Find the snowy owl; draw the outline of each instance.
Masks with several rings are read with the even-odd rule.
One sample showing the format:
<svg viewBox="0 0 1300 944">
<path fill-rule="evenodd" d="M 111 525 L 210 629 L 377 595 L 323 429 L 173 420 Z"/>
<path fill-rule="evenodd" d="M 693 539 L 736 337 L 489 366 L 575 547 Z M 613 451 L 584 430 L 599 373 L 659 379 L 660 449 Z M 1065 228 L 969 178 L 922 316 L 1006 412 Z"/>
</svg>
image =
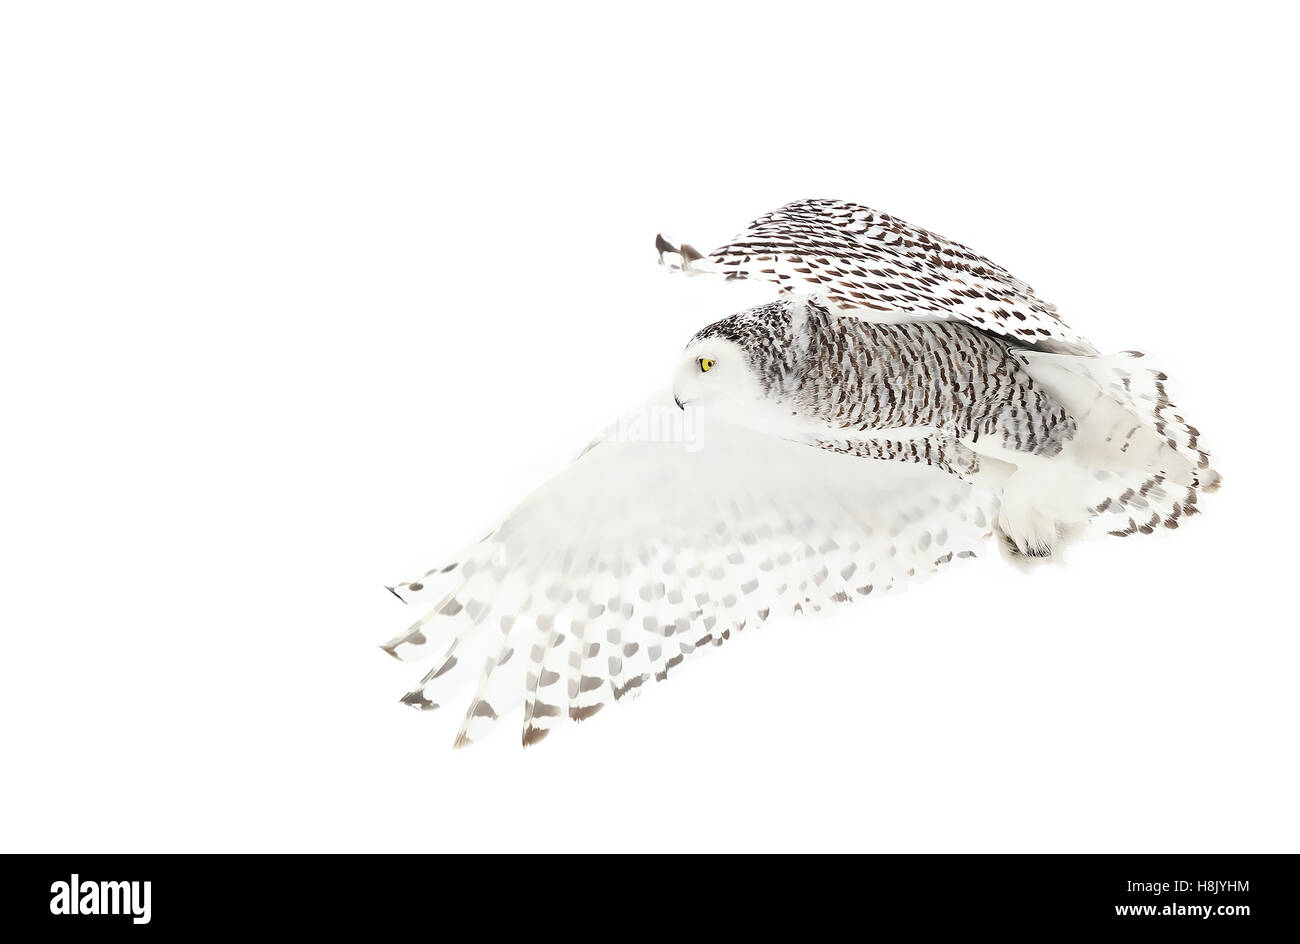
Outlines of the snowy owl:
<svg viewBox="0 0 1300 944">
<path fill-rule="evenodd" d="M 689 655 L 715 647 L 776 614 L 804 613 L 867 597 L 981 552 L 992 540 L 1025 565 L 1050 561 L 1064 540 L 1089 534 L 1126 536 L 1176 528 L 1220 482 L 1196 430 L 1167 398 L 1166 376 L 1137 351 L 1101 356 L 1023 281 L 967 248 L 868 207 L 833 200 L 808 200 L 763 215 L 727 245 L 707 254 L 658 236 L 659 261 L 672 270 L 775 283 L 778 299 L 707 325 L 689 340 L 668 391 L 631 411 L 592 442 L 571 466 L 528 497 L 483 540 L 417 578 L 388 589 L 425 613 L 383 648 L 401 661 L 433 658 L 431 670 L 401 701 L 422 710 L 434 709 L 461 686 L 478 682 L 455 744 L 477 741 L 506 713 L 523 705 L 523 744 L 536 743 L 565 717 L 578 721 L 672 673 Z"/>
</svg>

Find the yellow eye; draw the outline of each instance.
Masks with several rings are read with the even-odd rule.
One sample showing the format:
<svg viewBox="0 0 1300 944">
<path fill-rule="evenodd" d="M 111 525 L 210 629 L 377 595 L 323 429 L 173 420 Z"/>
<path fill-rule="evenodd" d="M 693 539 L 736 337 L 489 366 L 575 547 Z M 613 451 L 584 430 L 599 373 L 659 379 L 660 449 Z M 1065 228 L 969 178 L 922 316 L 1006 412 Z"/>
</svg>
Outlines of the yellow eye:
<svg viewBox="0 0 1300 944">
<path fill-rule="evenodd" d="M 707 372 L 713 368 L 715 361 L 707 358 L 700 358 L 699 361 L 700 368 L 702 372 Z"/>
</svg>

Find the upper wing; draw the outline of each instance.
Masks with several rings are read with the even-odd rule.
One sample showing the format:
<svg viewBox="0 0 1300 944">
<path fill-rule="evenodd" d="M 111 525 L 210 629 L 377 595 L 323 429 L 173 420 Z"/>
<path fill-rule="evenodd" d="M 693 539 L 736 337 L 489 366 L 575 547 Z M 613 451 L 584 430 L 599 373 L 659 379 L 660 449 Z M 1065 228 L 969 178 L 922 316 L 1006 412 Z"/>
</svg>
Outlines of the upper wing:
<svg viewBox="0 0 1300 944">
<path fill-rule="evenodd" d="M 749 278 L 771 281 L 785 291 L 815 292 L 833 306 L 872 321 L 931 318 L 962 321 L 1024 343 L 1073 354 L 1096 353 L 1089 342 L 1064 323 L 1052 306 L 1035 297 L 1031 286 L 968 248 L 869 207 L 841 201 L 820 199 L 794 202 L 758 218 L 733 240 L 703 257 L 690 246 L 674 247 L 660 236 L 657 242 L 662 261 L 665 252 L 678 254 L 681 266 L 689 271 L 717 271 L 730 279 Z"/>
<path fill-rule="evenodd" d="M 697 411 L 681 412 L 666 395 L 627 415 L 568 468 L 528 497 L 497 529 L 454 561 L 392 589 L 404 600 L 429 606 L 422 618 L 383 647 L 402 661 L 435 656 L 432 669 L 403 700 L 421 709 L 436 708 L 461 685 L 477 683 L 456 744 L 476 740 L 509 710 L 523 704 L 524 744 L 540 740 L 560 717 L 583 720 L 611 702 L 665 677 L 689 655 L 714 647 L 774 614 L 806 611 L 861 598 L 961 557 L 972 557 L 996 518 L 991 494 L 938 470 L 837 455 L 716 423 Z"/>
</svg>

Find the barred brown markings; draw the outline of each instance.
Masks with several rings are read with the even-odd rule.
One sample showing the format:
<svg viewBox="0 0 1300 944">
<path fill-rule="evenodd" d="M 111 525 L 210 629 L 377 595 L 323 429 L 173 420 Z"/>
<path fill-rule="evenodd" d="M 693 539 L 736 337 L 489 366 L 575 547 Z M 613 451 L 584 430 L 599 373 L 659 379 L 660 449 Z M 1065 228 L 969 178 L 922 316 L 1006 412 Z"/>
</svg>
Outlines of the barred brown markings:
<svg viewBox="0 0 1300 944">
<path fill-rule="evenodd" d="M 573 706 L 569 707 L 569 716 L 571 720 L 578 722 L 586 720 L 594 715 L 605 707 L 604 703 L 597 703 L 592 705 L 583 707 Z"/>
<path fill-rule="evenodd" d="M 427 675 L 422 681 L 422 684 L 435 679 L 450 671 L 457 665 L 458 661 L 457 656 L 451 655 L 438 667 Z"/>
<path fill-rule="evenodd" d="M 680 654 L 671 658 L 667 661 L 663 670 L 656 673 L 655 678 L 659 681 L 666 680 L 670 671 L 678 665 L 684 660 L 684 656 Z"/>
<path fill-rule="evenodd" d="M 440 706 L 426 698 L 419 688 L 408 693 L 401 698 L 400 702 L 418 709 L 427 711 L 436 709 Z"/>
<path fill-rule="evenodd" d="M 615 700 L 619 700 L 631 691 L 638 688 L 647 680 L 647 674 L 642 674 L 631 679 L 624 686 L 613 686 L 612 689 Z"/>
</svg>

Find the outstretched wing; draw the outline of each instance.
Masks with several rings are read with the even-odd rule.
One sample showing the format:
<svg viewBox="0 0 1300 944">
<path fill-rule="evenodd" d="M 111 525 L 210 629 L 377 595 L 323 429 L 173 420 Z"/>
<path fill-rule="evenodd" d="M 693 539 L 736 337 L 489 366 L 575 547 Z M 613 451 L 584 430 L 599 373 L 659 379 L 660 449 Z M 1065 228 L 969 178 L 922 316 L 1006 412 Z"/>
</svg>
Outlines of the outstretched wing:
<svg viewBox="0 0 1300 944">
<path fill-rule="evenodd" d="M 1035 297 L 1030 286 L 1004 269 L 962 245 L 865 206 L 836 200 L 819 199 L 794 202 L 758 218 L 729 243 L 703 256 L 687 244 L 677 248 L 660 235 L 656 244 L 662 260 L 691 272 L 717 272 L 730 279 L 762 279 L 778 285 L 783 292 L 815 292 L 834 307 L 872 321 L 937 319 L 961 321 L 1028 345 L 1073 354 L 1095 354 L 1091 344 L 1062 321 L 1053 306 Z"/>
<path fill-rule="evenodd" d="M 681 412 L 666 394 L 631 413 L 594 442 L 574 464 L 532 494 L 488 536 L 451 562 L 392 589 L 402 600 L 428 608 L 418 621 L 383 647 L 400 660 L 434 659 L 431 670 L 402 701 L 425 710 L 436 708 L 463 686 L 475 685 L 456 745 L 477 740 L 509 711 L 523 705 L 524 745 L 540 740 L 561 719 L 585 720 L 607 704 L 668 677 L 688 656 L 715 647 L 776 614 L 805 612 L 857 600 L 976 552 L 997 517 L 993 495 L 950 475 L 927 468 L 842 456 L 717 423 L 695 410 Z"/>
</svg>

